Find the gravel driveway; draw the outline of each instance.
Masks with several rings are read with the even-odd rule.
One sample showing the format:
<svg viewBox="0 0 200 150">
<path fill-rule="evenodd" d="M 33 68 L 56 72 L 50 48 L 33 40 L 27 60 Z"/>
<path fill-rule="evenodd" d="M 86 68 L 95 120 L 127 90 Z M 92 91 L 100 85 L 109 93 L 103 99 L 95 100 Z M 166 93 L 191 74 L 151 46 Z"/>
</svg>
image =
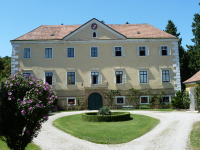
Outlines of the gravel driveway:
<svg viewBox="0 0 200 150">
<path fill-rule="evenodd" d="M 50 116 L 48 122 L 44 123 L 40 133 L 39 133 L 38 137 L 33 140 L 34 143 L 42 148 L 42 150 L 181 150 L 190 149 L 190 142 L 189 136 L 192 129 L 192 126 L 194 122 L 200 121 L 200 114 L 195 112 L 170 112 L 148 111 L 130 111 L 130 113 L 135 114 L 139 114 L 149 116 L 160 119 L 160 123 L 152 130 L 146 134 L 134 140 L 127 143 L 122 144 L 110 145 L 97 144 L 93 143 L 80 139 L 74 137 L 52 126 L 53 121 L 61 117 L 76 114 L 83 113 L 83 111 L 79 111 L 75 112 L 66 112 L 60 113 Z"/>
</svg>

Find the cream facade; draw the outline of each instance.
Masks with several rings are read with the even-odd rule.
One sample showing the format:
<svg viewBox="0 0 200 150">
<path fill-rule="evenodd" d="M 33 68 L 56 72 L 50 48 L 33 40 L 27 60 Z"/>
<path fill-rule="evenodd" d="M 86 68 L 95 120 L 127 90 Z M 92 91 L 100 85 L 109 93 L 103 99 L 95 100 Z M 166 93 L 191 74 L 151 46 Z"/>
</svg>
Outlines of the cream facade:
<svg viewBox="0 0 200 150">
<path fill-rule="evenodd" d="M 91 93 L 99 93 L 102 98 L 102 105 L 108 103 L 104 98 L 104 92 L 108 90 L 118 90 L 125 91 L 131 88 L 159 90 L 165 89 L 173 91 L 177 91 L 181 89 L 180 80 L 179 55 L 178 50 L 178 38 L 164 38 L 134 39 L 128 38 L 112 29 L 95 19 L 93 19 L 60 40 L 11 40 L 12 48 L 12 67 L 11 71 L 12 75 L 17 72 L 18 68 L 23 69 L 23 73 L 30 73 L 37 77 L 47 80 L 45 77 L 45 73 L 52 73 L 52 87 L 57 92 L 59 100 L 58 105 L 63 108 L 67 105 L 69 97 L 76 97 L 76 96 L 84 98 L 87 104 L 90 105 L 88 100 Z M 163 81 L 165 71 L 169 74 L 167 83 Z M 162 55 L 162 47 L 167 47 L 167 55 Z M 47 49 L 50 49 L 50 58 L 46 58 Z M 71 84 L 72 77 L 67 73 L 72 73 L 75 83 Z M 98 28 L 94 30 L 91 27 L 92 24 L 96 24 Z M 29 52 L 28 59 L 26 55 L 24 51 Z M 70 48 L 72 49 L 72 54 L 68 53 Z M 144 48 L 144 55 L 140 47 Z M 97 75 L 92 76 L 92 73 L 96 73 Z M 119 52 L 117 55 L 117 48 Z M 174 92 L 171 93 L 173 97 Z M 122 75 L 118 75 L 119 72 Z"/>
</svg>

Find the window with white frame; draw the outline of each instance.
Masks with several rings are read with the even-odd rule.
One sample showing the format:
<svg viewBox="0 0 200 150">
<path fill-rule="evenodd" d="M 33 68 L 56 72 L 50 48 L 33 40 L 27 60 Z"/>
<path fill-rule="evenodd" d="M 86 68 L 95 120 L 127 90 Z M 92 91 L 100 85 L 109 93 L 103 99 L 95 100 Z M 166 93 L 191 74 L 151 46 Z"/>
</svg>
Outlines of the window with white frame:
<svg viewBox="0 0 200 150">
<path fill-rule="evenodd" d="M 168 56 L 169 55 L 168 52 L 168 46 L 161 46 L 161 56 Z"/>
<path fill-rule="evenodd" d="M 98 57 L 98 47 L 91 47 L 91 55 L 89 56 L 94 57 Z"/>
<path fill-rule="evenodd" d="M 67 72 L 67 85 L 75 85 L 76 80 L 75 82 L 76 79 L 75 78 L 75 72 Z"/>
<path fill-rule="evenodd" d="M 29 72 L 23 72 L 22 75 L 24 76 L 28 76 L 28 77 L 32 74 Z"/>
<path fill-rule="evenodd" d="M 53 49 L 51 48 L 45 48 L 45 58 L 53 58 Z"/>
<path fill-rule="evenodd" d="M 53 81 L 53 72 L 45 72 L 45 82 L 46 82 L 50 85 L 52 85 Z"/>
<path fill-rule="evenodd" d="M 76 98 L 74 97 L 71 97 L 67 98 L 67 105 L 76 105 Z"/>
<path fill-rule="evenodd" d="M 23 58 L 31 58 L 31 49 L 29 48 L 24 48 L 23 51 Z"/>
<path fill-rule="evenodd" d="M 140 70 L 139 73 L 139 79 L 140 83 L 148 83 L 148 71 L 146 70 Z"/>
<path fill-rule="evenodd" d="M 113 47 L 112 55 L 116 57 L 120 57 L 125 56 L 125 47 L 120 46 L 117 46 Z"/>
<path fill-rule="evenodd" d="M 140 96 L 140 104 L 149 104 L 149 96 Z"/>
<path fill-rule="evenodd" d="M 140 46 L 139 49 L 139 56 L 146 56 L 146 47 L 144 46 Z"/>
<path fill-rule="evenodd" d="M 123 71 L 115 71 L 115 84 L 119 84 L 126 83 L 126 76 Z"/>
<path fill-rule="evenodd" d="M 122 56 L 122 47 L 115 47 L 115 56 Z"/>
<path fill-rule="evenodd" d="M 166 96 L 162 96 L 162 100 L 164 104 L 169 104 L 170 102 L 171 96 L 169 95 L 164 95 Z"/>
<path fill-rule="evenodd" d="M 125 96 L 115 96 L 116 105 L 117 104 L 122 104 L 120 105 L 125 104 Z"/>
<path fill-rule="evenodd" d="M 71 57 L 74 58 L 75 56 L 75 48 L 73 47 L 68 47 L 67 50 L 67 57 Z"/>
<path fill-rule="evenodd" d="M 170 82 L 170 70 L 162 70 L 162 82 L 165 83 Z"/>
</svg>

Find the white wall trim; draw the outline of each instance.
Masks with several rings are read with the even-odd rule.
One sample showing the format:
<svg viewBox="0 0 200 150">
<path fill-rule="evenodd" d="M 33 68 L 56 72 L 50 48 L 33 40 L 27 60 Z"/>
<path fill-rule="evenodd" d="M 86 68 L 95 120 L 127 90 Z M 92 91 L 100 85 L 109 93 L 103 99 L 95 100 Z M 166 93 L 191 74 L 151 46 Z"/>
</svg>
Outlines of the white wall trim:
<svg viewBox="0 0 200 150">
<path fill-rule="evenodd" d="M 155 43 L 172 42 L 179 41 L 179 39 L 127 39 L 125 40 L 103 40 L 87 41 L 66 41 L 62 40 L 58 41 L 33 41 L 35 40 L 31 41 L 11 41 L 11 44 L 105 44 L 116 43 L 114 44 L 119 43 Z M 173 47 L 172 48 L 173 50 Z M 177 50 L 177 47 L 176 48 Z"/>
<path fill-rule="evenodd" d="M 118 105 L 124 105 L 126 103 L 125 100 L 125 96 L 115 96 L 115 104 Z M 123 98 L 123 103 L 117 103 L 117 98 Z"/>
<path fill-rule="evenodd" d="M 11 66 L 12 64 L 11 69 L 11 75 L 14 75 L 16 73 L 14 72 L 18 70 L 18 67 L 17 69 L 15 65 L 18 65 L 18 61 L 15 60 L 19 58 L 20 57 L 16 56 L 16 52 L 17 53 L 20 51 L 15 49 L 18 47 L 19 47 L 19 45 L 14 43 L 10 43 L 12 44 L 12 52 L 11 57 L 12 55 L 11 60 Z"/>
<path fill-rule="evenodd" d="M 76 97 L 67 97 L 67 106 L 72 106 L 76 105 Z M 75 99 L 75 104 L 68 104 L 68 99 Z"/>
<path fill-rule="evenodd" d="M 149 104 L 149 96 L 140 96 L 140 104 Z M 148 97 L 148 103 L 141 103 L 141 98 L 144 97 Z"/>
<path fill-rule="evenodd" d="M 173 67 L 176 69 L 172 71 L 176 74 L 174 77 L 174 79 L 176 79 L 174 83 L 175 86 L 177 86 L 173 88 L 177 91 L 179 91 L 180 90 L 181 92 L 181 85 L 180 70 L 179 55 L 178 45 L 178 41 L 176 42 L 172 42 L 173 45 L 174 43 L 174 47 L 172 47 L 172 50 L 176 51 L 175 52 L 175 56 L 173 52 L 173 54 L 175 57 L 176 58 L 172 60 L 175 61 L 175 64 L 173 64 Z"/>
</svg>

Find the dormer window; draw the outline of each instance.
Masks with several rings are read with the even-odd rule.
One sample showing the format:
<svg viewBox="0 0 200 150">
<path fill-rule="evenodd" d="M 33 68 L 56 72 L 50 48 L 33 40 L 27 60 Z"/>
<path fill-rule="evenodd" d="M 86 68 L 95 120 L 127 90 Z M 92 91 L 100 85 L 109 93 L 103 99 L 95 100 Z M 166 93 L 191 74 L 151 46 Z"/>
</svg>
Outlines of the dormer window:
<svg viewBox="0 0 200 150">
<path fill-rule="evenodd" d="M 92 33 L 92 38 L 97 38 L 97 33 L 98 32 L 94 31 Z"/>
</svg>

